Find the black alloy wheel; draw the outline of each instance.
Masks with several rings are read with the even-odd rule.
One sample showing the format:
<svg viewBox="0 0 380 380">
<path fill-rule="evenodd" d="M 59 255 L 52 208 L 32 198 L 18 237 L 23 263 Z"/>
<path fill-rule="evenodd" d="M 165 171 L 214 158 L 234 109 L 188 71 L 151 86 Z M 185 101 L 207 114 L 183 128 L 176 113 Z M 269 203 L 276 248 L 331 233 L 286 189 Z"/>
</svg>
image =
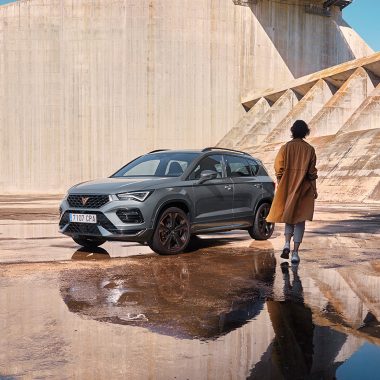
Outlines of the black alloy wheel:
<svg viewBox="0 0 380 380">
<path fill-rule="evenodd" d="M 266 222 L 266 218 L 268 215 L 271 207 L 269 203 L 264 203 L 260 205 L 256 212 L 254 220 L 254 225 L 248 229 L 248 231 L 251 237 L 256 240 L 265 240 L 269 239 L 272 235 L 274 230 L 274 223 L 270 223 Z"/>
<path fill-rule="evenodd" d="M 149 245 L 152 250 L 159 254 L 166 255 L 176 254 L 184 251 L 188 244 L 190 239 L 190 225 L 188 217 L 184 211 L 176 207 L 170 207 L 163 212 L 160 216 L 154 232 L 152 240 Z"/>
</svg>

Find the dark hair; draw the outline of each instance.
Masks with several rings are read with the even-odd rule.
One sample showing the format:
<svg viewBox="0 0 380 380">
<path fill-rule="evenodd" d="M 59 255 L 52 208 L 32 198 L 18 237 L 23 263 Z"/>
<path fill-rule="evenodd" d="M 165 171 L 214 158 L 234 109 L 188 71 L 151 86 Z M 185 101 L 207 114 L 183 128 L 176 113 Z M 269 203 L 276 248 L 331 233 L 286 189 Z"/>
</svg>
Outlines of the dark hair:
<svg viewBox="0 0 380 380">
<path fill-rule="evenodd" d="M 310 130 L 306 122 L 302 120 L 296 120 L 291 128 L 291 131 L 293 139 L 298 138 L 304 138 L 308 135 L 310 134 Z"/>
</svg>

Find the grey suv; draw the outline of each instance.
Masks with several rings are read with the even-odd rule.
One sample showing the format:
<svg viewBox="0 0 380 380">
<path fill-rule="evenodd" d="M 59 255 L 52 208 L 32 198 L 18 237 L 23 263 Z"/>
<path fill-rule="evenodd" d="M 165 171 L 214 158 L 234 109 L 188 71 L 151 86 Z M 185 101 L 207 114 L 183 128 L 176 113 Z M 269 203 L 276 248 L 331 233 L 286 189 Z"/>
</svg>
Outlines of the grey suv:
<svg viewBox="0 0 380 380">
<path fill-rule="evenodd" d="M 61 204 L 59 226 L 60 232 L 71 237 L 77 244 L 93 248 L 109 240 L 130 241 L 148 244 L 152 250 L 160 254 L 176 254 L 186 249 L 192 235 L 234 230 L 247 230 L 252 238 L 258 240 L 266 240 L 273 234 L 274 225 L 265 221 L 273 198 L 275 186 L 261 162 L 244 152 L 221 148 L 208 148 L 201 150 L 156 150 L 135 159 L 108 178 L 78 184 L 71 188 Z"/>
</svg>

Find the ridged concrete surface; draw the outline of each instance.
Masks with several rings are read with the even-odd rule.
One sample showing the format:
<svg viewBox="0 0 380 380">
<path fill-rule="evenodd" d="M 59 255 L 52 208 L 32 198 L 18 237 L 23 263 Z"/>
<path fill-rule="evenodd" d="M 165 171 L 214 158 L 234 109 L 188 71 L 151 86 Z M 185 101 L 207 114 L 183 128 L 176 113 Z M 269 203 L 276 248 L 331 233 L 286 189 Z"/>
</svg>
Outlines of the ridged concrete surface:
<svg viewBox="0 0 380 380">
<path fill-rule="evenodd" d="M 322 79 L 321 78 L 294 107 L 288 114 L 275 128 L 275 129 L 268 134 L 264 141 L 266 143 L 285 141 L 290 135 L 290 128 L 295 120 L 301 119 L 309 123 L 318 112 L 323 108 L 327 101 L 327 100 L 331 98 L 335 90 L 332 86 Z"/>
<path fill-rule="evenodd" d="M 288 90 L 283 94 L 263 116 L 259 121 L 246 132 L 244 136 L 237 144 L 240 148 L 247 149 L 248 147 L 257 145 L 261 143 L 265 138 L 282 119 L 291 112 L 291 111 L 298 102 L 298 98 L 296 93 L 292 90 Z"/>
<path fill-rule="evenodd" d="M 265 98 L 261 98 L 247 113 L 244 117 L 242 117 L 235 127 L 232 128 L 223 138 L 218 144 L 218 146 L 225 147 L 234 147 L 238 142 L 240 137 L 244 135 L 254 126 L 258 123 L 270 108 L 270 104 Z"/>
<path fill-rule="evenodd" d="M 380 78 L 380 53 L 360 60 L 354 61 L 301 78 L 289 84 L 289 88 L 280 99 L 291 91 L 306 91 L 301 100 L 289 109 L 278 104 L 279 100 L 264 114 L 265 123 L 260 120 L 243 135 L 237 137 L 235 146 L 248 151 L 262 160 L 274 177 L 273 163 L 280 146 L 290 139 L 290 128 L 295 119 L 303 119 L 309 123 L 311 134 L 307 140 L 315 147 L 317 154 L 317 167 L 319 171 L 318 187 L 320 200 L 337 202 L 380 202 Z M 278 89 L 265 91 L 260 99 L 273 99 L 283 93 L 284 87 Z M 284 118 L 266 117 L 281 112 L 285 114 Z M 256 103 L 258 98 L 252 97 L 252 104 Z"/>
<path fill-rule="evenodd" d="M 358 68 L 334 95 L 329 100 L 320 111 L 310 122 L 310 136 L 322 136 L 336 133 L 340 128 L 349 118 L 366 98 L 370 92 L 375 88 L 367 72 L 362 68 Z"/>
</svg>

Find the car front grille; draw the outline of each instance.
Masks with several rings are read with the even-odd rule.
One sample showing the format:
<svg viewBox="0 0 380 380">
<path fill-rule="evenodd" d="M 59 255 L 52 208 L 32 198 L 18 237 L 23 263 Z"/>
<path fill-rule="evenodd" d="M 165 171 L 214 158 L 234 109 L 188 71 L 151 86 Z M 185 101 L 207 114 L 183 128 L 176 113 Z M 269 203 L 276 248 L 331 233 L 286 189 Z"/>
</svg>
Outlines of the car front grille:
<svg viewBox="0 0 380 380">
<path fill-rule="evenodd" d="M 110 201 L 109 196 L 110 195 L 82 195 L 72 194 L 68 196 L 67 200 L 70 206 L 70 207 L 79 208 L 87 208 L 94 209 L 99 208 L 103 206 Z"/>
<path fill-rule="evenodd" d="M 74 212 L 69 210 L 65 212 L 60 220 L 59 225 L 61 229 L 68 225 L 64 232 L 65 233 L 87 235 L 97 236 L 101 236 L 98 226 L 102 227 L 111 233 L 115 234 L 119 234 L 121 233 L 104 214 L 100 212 L 88 211 L 81 211 L 81 213 L 86 214 L 97 214 L 97 224 L 87 223 L 70 223 L 70 219 L 69 214 Z"/>
<path fill-rule="evenodd" d="M 96 224 L 76 223 L 70 223 L 66 229 L 65 232 L 73 234 L 87 235 L 92 236 L 101 236 L 101 234 Z"/>
</svg>

